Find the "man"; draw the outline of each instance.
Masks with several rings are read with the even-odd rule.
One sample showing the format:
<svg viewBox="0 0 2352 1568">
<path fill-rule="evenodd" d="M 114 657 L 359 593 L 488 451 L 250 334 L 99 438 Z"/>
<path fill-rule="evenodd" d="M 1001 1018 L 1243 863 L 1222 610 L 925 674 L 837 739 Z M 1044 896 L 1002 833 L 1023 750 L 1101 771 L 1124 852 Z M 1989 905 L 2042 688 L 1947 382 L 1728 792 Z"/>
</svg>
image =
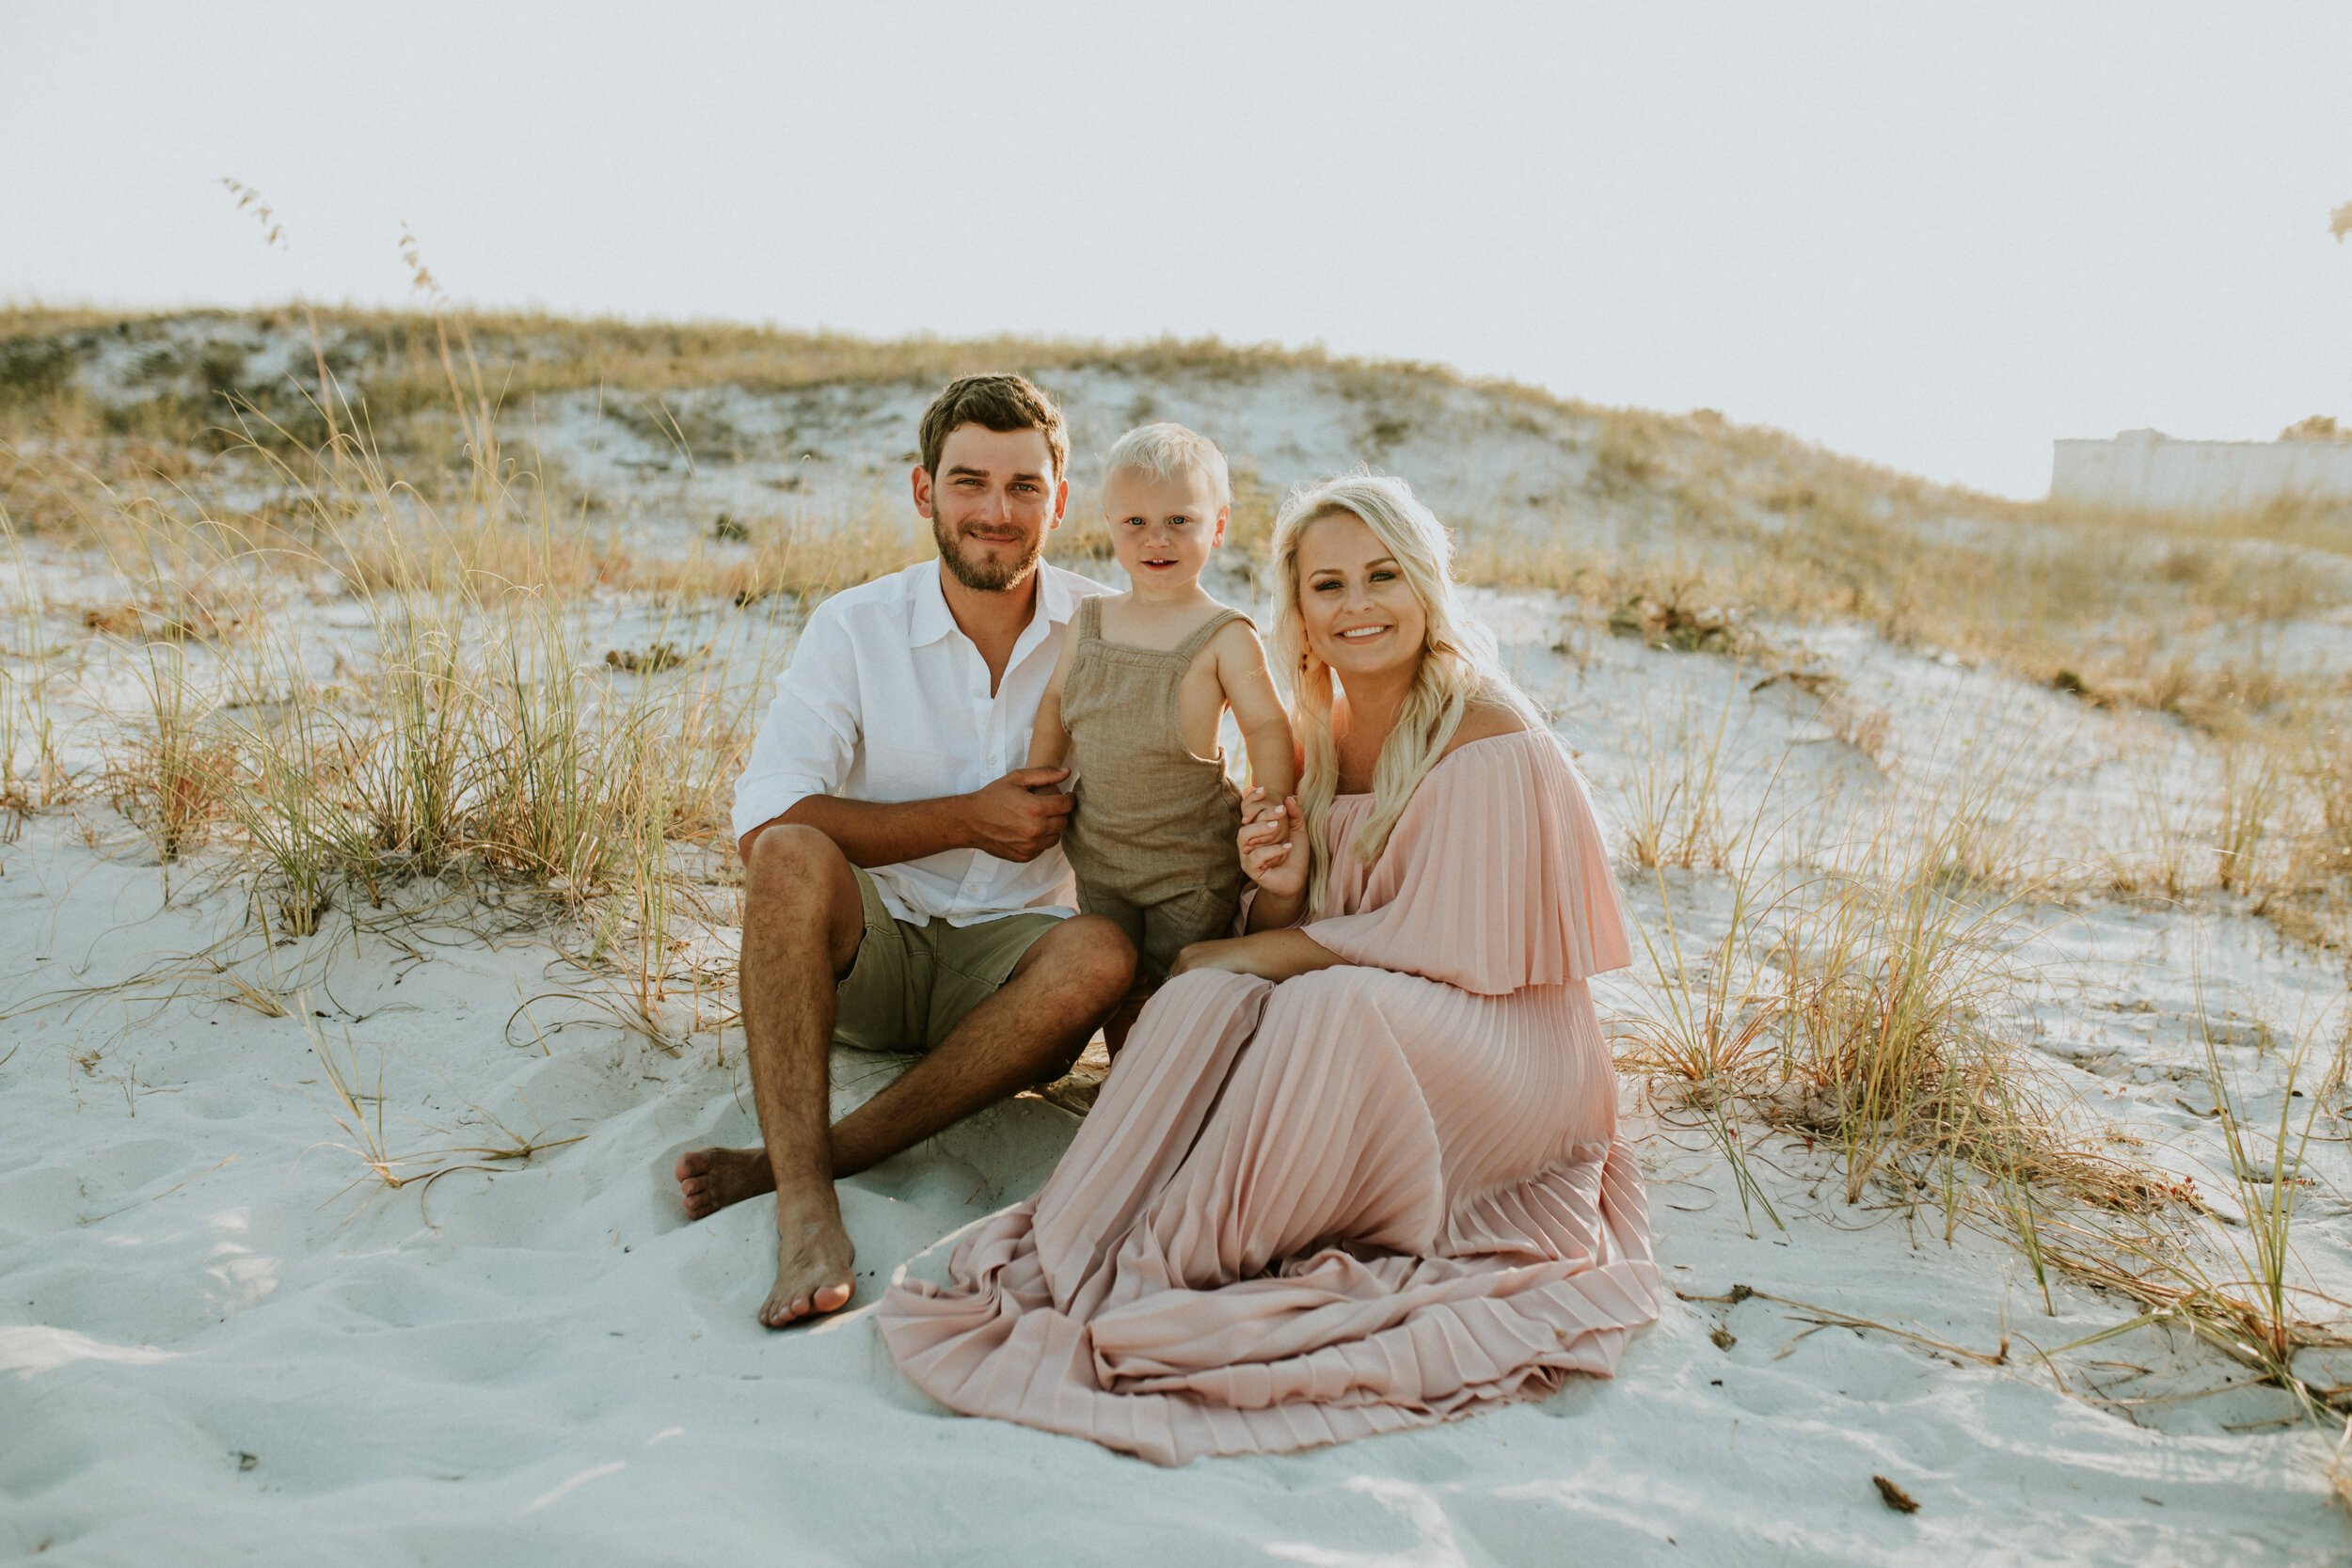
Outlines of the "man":
<svg viewBox="0 0 2352 1568">
<path fill-rule="evenodd" d="M 1023 768 L 1037 708 L 1077 601 L 1098 586 L 1039 561 L 1042 541 L 1066 510 L 1068 435 L 1057 408 L 1022 376 L 983 374 L 954 381 L 925 413 L 912 482 L 915 510 L 931 523 L 939 557 L 834 596 L 811 614 L 737 787 L 734 824 L 748 875 L 739 980 L 761 1148 L 705 1148 L 683 1155 L 675 1171 L 690 1218 L 772 1190 L 776 1205 L 779 1268 L 759 1320 L 771 1328 L 836 1310 L 854 1295 L 853 1257 L 834 1185 L 1027 1085 L 1060 1075 L 1131 985 L 1135 950 L 1112 922 L 1072 912 L 1069 871 L 1057 845 L 1072 801 L 1057 789 L 1067 770 Z M 829 1128 L 829 1054 L 833 1043 L 925 1053 L 889 1086 Z"/>
</svg>

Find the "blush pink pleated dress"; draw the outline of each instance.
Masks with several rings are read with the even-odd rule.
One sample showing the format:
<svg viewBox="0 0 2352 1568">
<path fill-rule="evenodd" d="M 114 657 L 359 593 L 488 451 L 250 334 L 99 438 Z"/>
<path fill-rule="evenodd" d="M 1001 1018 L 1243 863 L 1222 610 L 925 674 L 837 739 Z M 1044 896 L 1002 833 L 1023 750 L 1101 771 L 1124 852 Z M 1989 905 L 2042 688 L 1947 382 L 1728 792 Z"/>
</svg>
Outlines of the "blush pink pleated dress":
<svg viewBox="0 0 2352 1568">
<path fill-rule="evenodd" d="M 1179 975 L 1147 1005 L 1089 1117 L 1037 1196 L 983 1220 L 954 1248 L 945 1287 L 901 1276 L 877 1308 L 882 1334 L 907 1377 L 950 1408 L 1080 1436 L 1167 1465 L 1200 1456 L 1290 1450 L 1432 1422 L 1558 1389 L 1571 1373 L 1611 1374 L 1632 1330 L 1656 1319 L 1659 1283 L 1639 1172 L 1615 1126 L 1614 1077 L 1586 979 L 1630 961 L 1619 898 L 1582 782 L 1548 735 L 1521 732 L 1463 744 L 1430 770 L 1369 870 L 1347 850 L 1372 798 L 1340 797 L 1328 820 L 1331 915 L 1303 928 L 1345 963 L 1282 982 L 1206 971 Z"/>
</svg>

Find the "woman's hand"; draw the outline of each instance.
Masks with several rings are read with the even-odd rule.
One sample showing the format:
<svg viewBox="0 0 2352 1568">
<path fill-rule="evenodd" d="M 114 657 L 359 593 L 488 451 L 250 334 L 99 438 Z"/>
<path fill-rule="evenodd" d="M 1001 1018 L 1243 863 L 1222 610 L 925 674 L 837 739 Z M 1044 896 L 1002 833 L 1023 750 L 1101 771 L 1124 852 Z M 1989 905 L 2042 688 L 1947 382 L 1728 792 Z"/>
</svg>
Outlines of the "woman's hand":
<svg viewBox="0 0 2352 1568">
<path fill-rule="evenodd" d="M 1263 790 L 1254 786 L 1243 796 L 1243 824 L 1236 837 L 1243 872 L 1263 894 L 1285 901 L 1304 896 L 1309 868 L 1304 815 L 1295 795 L 1279 804 L 1267 800 Z"/>
</svg>

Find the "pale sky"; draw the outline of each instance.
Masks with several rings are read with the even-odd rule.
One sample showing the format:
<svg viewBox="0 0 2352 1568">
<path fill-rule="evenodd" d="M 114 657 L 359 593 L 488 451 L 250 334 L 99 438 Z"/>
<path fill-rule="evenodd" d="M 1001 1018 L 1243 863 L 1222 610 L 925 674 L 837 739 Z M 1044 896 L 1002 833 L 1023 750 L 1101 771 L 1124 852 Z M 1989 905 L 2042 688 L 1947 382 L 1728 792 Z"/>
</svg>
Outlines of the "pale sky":
<svg viewBox="0 0 2352 1568">
<path fill-rule="evenodd" d="M 2024 498 L 2047 490 L 2051 438 L 2152 425 L 2182 436 L 2263 438 L 2313 412 L 2352 420 L 2352 247 L 2328 237 L 2328 213 L 2352 198 L 2352 5 L 1999 4 L 1245 5 L 463 4 L 151 5 L 0 0 L 0 299 L 147 307 L 313 299 L 397 305 L 412 298 L 396 245 L 405 220 L 448 293 L 465 302 L 647 317 L 712 317 L 876 334 L 1207 335 L 1437 361 L 1605 404 L 1721 410 L 1904 469 Z M 263 192 L 285 229 L 279 251 L 215 182 L 230 175 Z"/>
</svg>

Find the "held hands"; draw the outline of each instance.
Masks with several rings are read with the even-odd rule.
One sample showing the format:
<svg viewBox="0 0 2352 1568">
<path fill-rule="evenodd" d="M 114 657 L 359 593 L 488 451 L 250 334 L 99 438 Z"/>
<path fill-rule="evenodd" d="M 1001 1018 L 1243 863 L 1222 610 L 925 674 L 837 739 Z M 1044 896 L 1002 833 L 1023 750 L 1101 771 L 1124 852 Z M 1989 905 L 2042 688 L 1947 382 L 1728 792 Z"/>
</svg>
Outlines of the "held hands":
<svg viewBox="0 0 2352 1568">
<path fill-rule="evenodd" d="M 1304 815 L 1295 795 L 1279 804 L 1268 801 L 1262 788 L 1253 787 L 1243 796 L 1243 824 L 1236 838 L 1244 874 L 1266 895 L 1284 899 L 1304 896 L 1309 868 Z"/>
<path fill-rule="evenodd" d="M 961 800 L 968 814 L 966 824 L 971 847 L 1004 860 L 1026 863 L 1057 843 L 1074 804 L 1073 798 L 1057 787 L 1070 776 L 1067 768 L 1023 768 L 1015 769 Z"/>
</svg>

